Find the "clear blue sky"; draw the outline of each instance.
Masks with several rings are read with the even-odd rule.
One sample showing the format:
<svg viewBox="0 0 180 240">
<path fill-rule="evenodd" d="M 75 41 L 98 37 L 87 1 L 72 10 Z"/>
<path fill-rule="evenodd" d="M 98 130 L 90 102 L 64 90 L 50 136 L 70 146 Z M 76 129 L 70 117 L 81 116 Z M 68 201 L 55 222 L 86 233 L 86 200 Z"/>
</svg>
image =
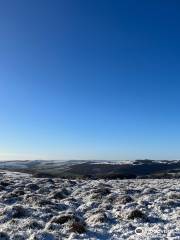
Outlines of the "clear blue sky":
<svg viewBox="0 0 180 240">
<path fill-rule="evenodd" d="M 180 158 L 180 5 L 179 1 L 159 1 L 129 0 L 125 1 L 87 0 L 53 0 L 33 0 L 29 1 L 19 0 L 0 0 L 0 159 L 134 159 L 138 158 L 169 159 Z"/>
</svg>

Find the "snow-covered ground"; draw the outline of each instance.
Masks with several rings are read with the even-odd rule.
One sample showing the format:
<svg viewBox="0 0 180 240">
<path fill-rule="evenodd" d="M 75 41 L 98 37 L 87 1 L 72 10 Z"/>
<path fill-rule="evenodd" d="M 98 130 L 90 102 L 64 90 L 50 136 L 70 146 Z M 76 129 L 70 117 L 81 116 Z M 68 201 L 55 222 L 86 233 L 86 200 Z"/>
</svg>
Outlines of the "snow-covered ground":
<svg viewBox="0 0 180 240">
<path fill-rule="evenodd" d="M 136 240 L 180 239 L 180 180 L 87 180 L 39 179 L 26 174 L 21 174 L 2 171 L 0 175 L 0 240 L 4 239 L 21 240 L 48 240 L 71 239 L 108 239 L 119 240 L 123 239 Z"/>
</svg>

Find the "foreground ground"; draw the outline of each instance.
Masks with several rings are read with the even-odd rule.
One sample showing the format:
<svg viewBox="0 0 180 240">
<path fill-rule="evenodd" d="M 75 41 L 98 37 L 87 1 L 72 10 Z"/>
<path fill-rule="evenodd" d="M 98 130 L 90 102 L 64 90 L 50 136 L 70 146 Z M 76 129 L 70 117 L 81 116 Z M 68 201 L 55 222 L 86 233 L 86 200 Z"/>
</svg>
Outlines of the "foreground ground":
<svg viewBox="0 0 180 240">
<path fill-rule="evenodd" d="M 180 180 L 116 180 L 73 180 L 34 178 L 29 175 L 18 174 L 14 174 L 6 172 L 0 172 L 0 240 L 4 239 L 23 240 L 23 239 L 40 240 L 79 239 L 112 239 L 116 240 L 127 239 L 136 240 L 141 239 L 145 240 L 172 239 L 180 239 Z"/>
</svg>

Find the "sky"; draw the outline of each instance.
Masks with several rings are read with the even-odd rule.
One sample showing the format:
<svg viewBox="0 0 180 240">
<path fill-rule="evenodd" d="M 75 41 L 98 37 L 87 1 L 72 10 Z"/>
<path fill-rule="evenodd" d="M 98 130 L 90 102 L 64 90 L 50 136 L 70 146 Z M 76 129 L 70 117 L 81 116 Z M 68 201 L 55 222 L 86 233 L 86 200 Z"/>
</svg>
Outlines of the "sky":
<svg viewBox="0 0 180 240">
<path fill-rule="evenodd" d="M 180 24 L 180 2 L 176 0 L 169 1 L 155 0 L 150 1 L 138 0 L 117 1 L 97 0 L 37 0 L 26 1 L 22 0 L 0 0 L 0 160 L 23 159 L 110 159 L 114 160 L 147 158 L 156 159 L 180 159 Z"/>
</svg>

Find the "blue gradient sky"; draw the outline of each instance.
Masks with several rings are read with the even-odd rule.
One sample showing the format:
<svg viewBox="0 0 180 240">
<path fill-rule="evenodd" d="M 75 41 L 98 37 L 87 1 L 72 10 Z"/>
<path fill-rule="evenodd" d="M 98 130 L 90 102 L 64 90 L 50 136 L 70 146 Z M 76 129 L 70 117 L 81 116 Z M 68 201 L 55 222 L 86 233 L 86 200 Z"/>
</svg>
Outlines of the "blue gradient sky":
<svg viewBox="0 0 180 240">
<path fill-rule="evenodd" d="M 141 1 L 129 0 L 125 1 L 87 0 L 67 0 L 61 1 L 33 0 L 29 1 L 19 0 L 0 1 L 0 159 L 134 159 L 139 158 L 168 159 L 180 158 L 180 23 L 180 1 Z"/>
</svg>

